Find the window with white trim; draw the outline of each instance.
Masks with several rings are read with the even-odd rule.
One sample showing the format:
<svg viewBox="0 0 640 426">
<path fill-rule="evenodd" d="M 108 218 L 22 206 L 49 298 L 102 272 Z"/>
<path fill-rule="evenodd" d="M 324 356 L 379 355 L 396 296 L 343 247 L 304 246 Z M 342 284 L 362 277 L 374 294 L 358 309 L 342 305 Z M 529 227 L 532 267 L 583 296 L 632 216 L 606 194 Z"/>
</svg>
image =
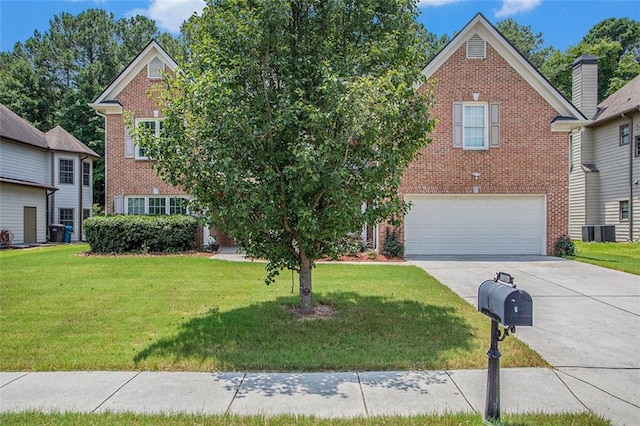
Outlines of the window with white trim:
<svg viewBox="0 0 640 426">
<path fill-rule="evenodd" d="M 90 186 L 91 180 L 91 167 L 90 163 L 84 162 L 82 164 L 82 173 L 83 185 L 86 186 Z"/>
<path fill-rule="evenodd" d="M 66 159 L 59 159 L 59 184 L 74 184 L 74 161 Z"/>
<path fill-rule="evenodd" d="M 463 108 L 463 149 L 488 149 L 487 112 L 487 107 L 486 103 L 476 102 L 471 103 L 464 103 Z"/>
<path fill-rule="evenodd" d="M 145 197 L 127 197 L 127 214 L 134 215 L 140 215 L 145 214 Z"/>
<path fill-rule="evenodd" d="M 620 126 L 619 135 L 619 140 L 620 146 L 629 145 L 630 141 L 630 129 L 629 124 L 625 124 L 625 125 Z"/>
<path fill-rule="evenodd" d="M 622 222 L 629 221 L 629 201 L 627 200 L 621 200 L 623 201 L 619 201 L 619 220 Z"/>
<path fill-rule="evenodd" d="M 162 119 L 136 119 L 136 124 L 139 128 L 141 127 L 149 131 L 153 137 L 159 137 L 163 135 L 164 128 Z M 135 144 L 135 159 L 152 159 L 148 156 L 146 148 L 139 146 L 141 145 Z"/>
<path fill-rule="evenodd" d="M 166 197 L 151 197 L 148 199 L 149 211 L 149 215 L 162 215 L 167 213 L 166 204 Z"/>
<path fill-rule="evenodd" d="M 70 226 L 75 228 L 74 225 L 74 209 L 70 208 L 60 208 L 59 211 L 59 223 L 66 226 Z"/>
<path fill-rule="evenodd" d="M 188 214 L 188 198 L 179 196 L 126 196 L 126 205 L 127 209 L 125 214 L 140 215 L 146 214 L 151 215 L 163 215 Z"/>
</svg>

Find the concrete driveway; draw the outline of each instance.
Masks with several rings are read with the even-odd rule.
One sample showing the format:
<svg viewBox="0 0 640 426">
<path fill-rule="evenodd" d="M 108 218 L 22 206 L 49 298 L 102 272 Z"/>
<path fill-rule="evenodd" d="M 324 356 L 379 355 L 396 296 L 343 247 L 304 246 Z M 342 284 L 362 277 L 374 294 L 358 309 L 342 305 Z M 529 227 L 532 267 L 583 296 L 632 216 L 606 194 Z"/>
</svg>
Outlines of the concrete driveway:
<svg viewBox="0 0 640 426">
<path fill-rule="evenodd" d="M 640 276 L 620 272 L 583 263 L 550 257 L 539 256 L 486 258 L 474 257 L 431 257 L 408 259 L 413 264 L 422 268 L 477 308 L 477 289 L 484 280 L 492 279 L 498 271 L 510 273 L 514 277 L 516 286 L 526 291 L 533 297 L 533 327 L 518 327 L 515 335 L 544 357 L 554 368 L 565 383 L 587 408 L 620 424 L 640 424 Z"/>
</svg>

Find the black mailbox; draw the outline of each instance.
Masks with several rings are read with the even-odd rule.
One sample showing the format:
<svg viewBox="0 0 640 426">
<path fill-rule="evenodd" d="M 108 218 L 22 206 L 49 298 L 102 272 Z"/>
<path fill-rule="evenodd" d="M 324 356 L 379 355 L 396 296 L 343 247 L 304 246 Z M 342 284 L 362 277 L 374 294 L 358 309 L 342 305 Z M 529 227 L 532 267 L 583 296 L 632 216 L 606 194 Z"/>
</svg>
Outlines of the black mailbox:
<svg viewBox="0 0 640 426">
<path fill-rule="evenodd" d="M 487 280 L 482 283 L 478 290 L 478 310 L 489 317 L 508 327 L 515 326 L 532 326 L 532 317 L 533 305 L 531 296 L 525 291 L 516 288 L 508 283 L 505 283 L 498 280 Z"/>
</svg>

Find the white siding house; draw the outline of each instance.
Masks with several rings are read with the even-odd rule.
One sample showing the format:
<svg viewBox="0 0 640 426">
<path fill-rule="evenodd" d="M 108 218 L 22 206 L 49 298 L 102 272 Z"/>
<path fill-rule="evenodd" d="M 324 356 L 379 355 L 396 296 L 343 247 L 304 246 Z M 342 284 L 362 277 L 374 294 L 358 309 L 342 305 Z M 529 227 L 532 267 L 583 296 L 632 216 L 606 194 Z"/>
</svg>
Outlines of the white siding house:
<svg viewBox="0 0 640 426">
<path fill-rule="evenodd" d="M 73 226 L 74 230 L 71 236 L 71 241 L 82 240 L 82 218 L 91 215 L 93 162 L 99 156 L 59 126 L 44 134 L 0 103 L 0 232 L 3 245 L 26 245 L 46 242 L 49 238 L 50 225 L 61 223 Z"/>
<path fill-rule="evenodd" d="M 571 238 L 589 241 L 640 241 L 640 76 L 636 77 L 608 98 L 597 105 L 597 62 L 594 56 L 583 56 L 574 62 L 573 85 L 573 102 L 589 120 L 579 123 L 563 123 L 572 127 L 570 146 L 569 198 L 569 230 Z"/>
</svg>

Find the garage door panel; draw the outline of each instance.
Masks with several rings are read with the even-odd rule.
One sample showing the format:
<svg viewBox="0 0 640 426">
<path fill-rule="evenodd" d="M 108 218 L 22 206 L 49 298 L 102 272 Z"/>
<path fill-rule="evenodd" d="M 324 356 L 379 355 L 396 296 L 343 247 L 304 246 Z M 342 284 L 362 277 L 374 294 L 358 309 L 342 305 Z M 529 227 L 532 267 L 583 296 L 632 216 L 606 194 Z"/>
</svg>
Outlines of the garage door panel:
<svg viewBox="0 0 640 426">
<path fill-rule="evenodd" d="M 544 254 L 546 237 L 545 204 L 544 196 L 483 196 L 479 195 L 467 196 L 426 196 L 414 195 L 405 198 L 413 204 L 405 219 L 405 251 L 407 255 L 422 254 Z"/>
</svg>

